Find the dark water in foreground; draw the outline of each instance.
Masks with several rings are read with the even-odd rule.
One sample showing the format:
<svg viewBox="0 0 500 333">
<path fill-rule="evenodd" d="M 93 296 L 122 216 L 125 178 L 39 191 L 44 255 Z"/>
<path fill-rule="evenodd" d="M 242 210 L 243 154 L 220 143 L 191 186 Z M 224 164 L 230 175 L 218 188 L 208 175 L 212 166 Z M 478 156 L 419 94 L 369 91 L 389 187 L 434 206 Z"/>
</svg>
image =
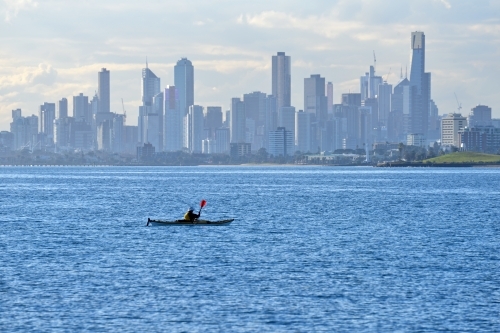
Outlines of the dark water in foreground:
<svg viewBox="0 0 500 333">
<path fill-rule="evenodd" d="M 500 332 L 500 169 L 409 169 L 271 167 L 77 168 L 25 168 L 3 167 L 0 171 L 0 332 L 48 331 L 195 332 L 381 331 L 435 331 Z M 195 204 L 203 198 L 209 201 L 202 217 L 213 219 L 233 217 L 237 220 L 225 227 L 145 227 L 147 217 L 180 218 L 189 204 Z"/>
</svg>

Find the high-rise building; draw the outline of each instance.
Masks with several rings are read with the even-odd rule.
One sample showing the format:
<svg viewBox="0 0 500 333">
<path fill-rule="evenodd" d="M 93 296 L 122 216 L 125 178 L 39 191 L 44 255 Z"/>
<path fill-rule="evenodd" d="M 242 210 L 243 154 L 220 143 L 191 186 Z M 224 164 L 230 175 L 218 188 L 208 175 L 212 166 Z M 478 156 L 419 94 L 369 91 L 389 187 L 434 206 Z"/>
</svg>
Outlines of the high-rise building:
<svg viewBox="0 0 500 333">
<path fill-rule="evenodd" d="M 264 144 L 264 138 L 263 136 L 265 123 L 266 111 L 266 99 L 267 95 L 264 93 L 256 91 L 248 94 L 244 94 L 243 99 L 245 106 L 246 126 L 247 130 L 246 134 L 247 138 L 246 142 L 250 142 L 254 150 L 260 149 Z"/>
<path fill-rule="evenodd" d="M 39 116 L 40 120 L 40 132 L 43 136 L 42 144 L 48 145 L 52 145 L 54 142 L 54 132 L 55 108 L 55 103 L 49 103 L 45 102 L 44 104 L 40 106 Z"/>
<path fill-rule="evenodd" d="M 304 111 L 313 114 L 316 120 L 321 123 L 327 121 L 327 98 L 325 95 L 325 78 L 323 78 L 318 74 L 316 74 L 304 79 Z"/>
<path fill-rule="evenodd" d="M 334 106 L 333 91 L 333 84 L 332 82 L 328 82 L 326 86 L 327 105 L 327 110 L 328 114 L 332 114 L 334 111 L 333 104 Z"/>
<path fill-rule="evenodd" d="M 208 106 L 206 109 L 204 127 L 207 131 L 207 137 L 210 139 L 215 139 L 215 131 L 219 128 L 221 128 L 223 123 L 222 120 L 222 109 L 221 107 L 213 106 Z"/>
<path fill-rule="evenodd" d="M 160 78 L 155 75 L 148 67 L 146 62 L 146 67 L 142 71 L 142 79 L 141 83 L 142 97 L 142 104 L 139 108 L 138 124 L 139 134 L 139 139 L 141 144 L 147 142 L 152 143 L 156 151 L 161 151 L 158 145 L 161 139 L 160 137 L 162 116 L 157 111 L 153 109 L 153 102 L 154 96 L 158 95 L 161 91 L 160 84 Z M 148 124 L 152 124 L 154 128 L 148 129 Z M 161 100 L 160 105 L 163 104 L 163 100 Z M 157 138 L 153 138 L 153 136 L 158 136 Z M 154 143 L 149 141 L 150 138 Z"/>
<path fill-rule="evenodd" d="M 68 102 L 66 98 L 62 98 L 58 103 L 58 110 L 57 119 L 66 118 L 68 117 Z"/>
<path fill-rule="evenodd" d="M 167 86 L 164 91 L 164 126 L 163 135 L 164 145 L 163 143 L 164 150 L 169 152 L 182 150 L 183 146 L 183 121 L 184 113 L 180 108 L 179 94 L 175 86 Z"/>
<path fill-rule="evenodd" d="M 404 142 L 401 140 L 406 140 L 407 135 L 412 133 L 411 121 L 412 107 L 412 92 L 415 90 L 410 87 L 410 81 L 406 78 L 404 78 L 395 86 L 391 101 L 391 113 L 389 116 L 389 123 L 388 132 L 389 138 L 393 141 L 397 141 Z"/>
<path fill-rule="evenodd" d="M 142 104 L 145 106 L 151 106 L 153 101 L 154 96 L 161 92 L 161 87 L 160 78 L 155 75 L 148 67 L 146 63 L 146 68 L 142 69 Z"/>
<path fill-rule="evenodd" d="M 99 101 L 99 113 L 107 113 L 111 112 L 110 109 L 110 71 L 105 68 L 101 68 L 103 69 L 98 73 L 98 89 L 97 93 Z"/>
<path fill-rule="evenodd" d="M 24 148 L 28 148 L 32 149 L 38 146 L 38 117 L 34 115 L 27 117 L 22 117 L 21 113 L 21 109 L 17 109 L 12 111 L 12 116 L 13 120 L 10 126 L 10 133 L 11 131 L 13 138 L 12 149 L 17 150 Z"/>
<path fill-rule="evenodd" d="M 463 130 L 467 125 L 467 119 L 460 114 L 450 113 L 442 118 L 441 135 L 441 144 L 444 146 L 452 146 L 459 147 L 459 142 L 460 138 L 459 131 Z"/>
<path fill-rule="evenodd" d="M 186 58 L 182 58 L 182 59 L 178 61 L 174 68 L 174 80 L 175 88 L 177 89 L 179 98 L 179 105 L 180 109 L 183 113 L 183 116 L 187 114 L 189 107 L 194 104 L 194 68 L 191 61 Z"/>
<path fill-rule="evenodd" d="M 284 52 L 278 52 L 276 56 L 272 56 L 272 95 L 276 97 L 277 103 L 277 109 L 284 107 L 291 106 L 291 60 L 290 56 L 286 56 Z"/>
<path fill-rule="evenodd" d="M 230 121 L 230 143 L 245 143 L 246 139 L 246 126 L 245 105 L 243 101 L 239 98 L 231 98 Z"/>
<path fill-rule="evenodd" d="M 188 113 L 185 117 L 185 142 L 184 147 L 187 148 L 190 153 L 202 153 L 203 127 L 204 120 L 203 113 L 203 107 L 198 105 L 190 105 Z"/>
<path fill-rule="evenodd" d="M 282 127 L 284 128 L 291 133 L 293 138 L 295 138 L 295 117 L 296 111 L 295 107 L 281 107 L 278 112 L 278 127 Z"/>
<path fill-rule="evenodd" d="M 295 113 L 295 145 L 297 150 L 303 153 L 311 152 L 311 114 L 303 111 L 304 110 L 300 110 Z"/>
<path fill-rule="evenodd" d="M 82 92 L 77 96 L 73 96 L 73 117 L 74 117 L 76 121 L 82 121 L 86 123 L 87 124 L 91 124 L 92 122 L 92 117 L 91 110 L 89 110 L 89 107 L 88 96 L 84 96 Z"/>
<path fill-rule="evenodd" d="M 391 110 L 392 86 L 386 82 L 379 85 L 378 90 L 378 123 L 382 126 L 387 126 L 389 114 Z"/>
<path fill-rule="evenodd" d="M 269 132 L 269 154 L 276 156 L 291 156 L 295 153 L 294 144 L 294 137 L 292 132 L 287 130 L 283 127 L 278 127 L 277 130 Z"/>
<path fill-rule="evenodd" d="M 420 133 L 426 136 L 428 128 L 428 119 L 430 102 L 430 73 L 425 73 L 425 36 L 423 32 L 411 32 L 411 61 L 410 84 L 412 90 L 411 97 L 411 127 L 412 133 Z"/>
<path fill-rule="evenodd" d="M 365 75 L 360 77 L 360 85 L 361 101 L 369 98 L 376 98 L 378 93 L 378 86 L 383 83 L 382 77 L 375 75 L 375 66 L 370 66 L 369 72 L 366 72 Z"/>
<path fill-rule="evenodd" d="M 492 126 L 492 110 L 490 107 L 483 105 L 477 105 L 476 107 L 472 108 L 468 118 L 468 126 L 470 127 L 483 126 Z"/>
</svg>

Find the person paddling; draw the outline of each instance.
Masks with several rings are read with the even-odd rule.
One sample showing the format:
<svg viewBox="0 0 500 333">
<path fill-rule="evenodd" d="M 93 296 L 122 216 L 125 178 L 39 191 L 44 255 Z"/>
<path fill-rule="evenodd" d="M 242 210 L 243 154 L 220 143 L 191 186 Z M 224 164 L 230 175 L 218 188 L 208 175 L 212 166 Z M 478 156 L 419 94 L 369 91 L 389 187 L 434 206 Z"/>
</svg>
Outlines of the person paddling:
<svg viewBox="0 0 500 333">
<path fill-rule="evenodd" d="M 200 203 L 200 208 L 198 214 L 194 213 L 194 208 L 190 207 L 188 211 L 186 212 L 184 216 L 184 220 L 189 221 L 192 223 L 199 218 L 201 214 L 201 210 L 206 206 L 207 202 L 207 201 L 203 199 Z"/>
<path fill-rule="evenodd" d="M 194 213 L 194 210 L 191 206 L 187 212 L 186 212 L 184 216 L 184 220 L 189 221 L 192 223 L 197 219 L 199 218 L 201 213 L 201 208 L 198 214 Z"/>
</svg>

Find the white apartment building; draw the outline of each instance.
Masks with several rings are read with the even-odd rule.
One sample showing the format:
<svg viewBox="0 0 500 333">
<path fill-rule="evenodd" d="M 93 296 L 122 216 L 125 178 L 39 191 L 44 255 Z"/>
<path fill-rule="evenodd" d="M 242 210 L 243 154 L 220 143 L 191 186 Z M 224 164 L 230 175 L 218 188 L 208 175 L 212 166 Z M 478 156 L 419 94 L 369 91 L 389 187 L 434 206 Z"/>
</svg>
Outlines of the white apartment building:
<svg viewBox="0 0 500 333">
<path fill-rule="evenodd" d="M 442 120 L 441 133 L 441 144 L 444 146 L 452 146 L 459 147 L 459 136 L 458 132 L 464 129 L 467 125 L 467 119 L 460 114 L 454 113 L 450 113 L 447 115 L 443 116 Z"/>
</svg>

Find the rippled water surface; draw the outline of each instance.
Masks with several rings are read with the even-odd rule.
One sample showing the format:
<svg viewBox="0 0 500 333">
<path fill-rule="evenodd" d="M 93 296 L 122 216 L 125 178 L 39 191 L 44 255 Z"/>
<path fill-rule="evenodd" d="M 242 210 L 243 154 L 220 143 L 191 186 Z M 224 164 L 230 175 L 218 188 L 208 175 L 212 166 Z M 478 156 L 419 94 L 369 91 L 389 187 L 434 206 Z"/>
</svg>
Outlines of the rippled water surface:
<svg viewBox="0 0 500 333">
<path fill-rule="evenodd" d="M 189 167 L 155 168 L 2 167 L 0 173 L 0 331 L 11 332 L 41 331 L 201 332 L 378 331 L 427 331 L 500 332 L 500 169 L 409 169 L 282 167 Z M 187 207 L 198 203 L 203 198 L 209 203 L 201 215 L 208 219 L 236 218 L 230 226 L 145 227 L 147 217 L 180 219 Z"/>
</svg>

